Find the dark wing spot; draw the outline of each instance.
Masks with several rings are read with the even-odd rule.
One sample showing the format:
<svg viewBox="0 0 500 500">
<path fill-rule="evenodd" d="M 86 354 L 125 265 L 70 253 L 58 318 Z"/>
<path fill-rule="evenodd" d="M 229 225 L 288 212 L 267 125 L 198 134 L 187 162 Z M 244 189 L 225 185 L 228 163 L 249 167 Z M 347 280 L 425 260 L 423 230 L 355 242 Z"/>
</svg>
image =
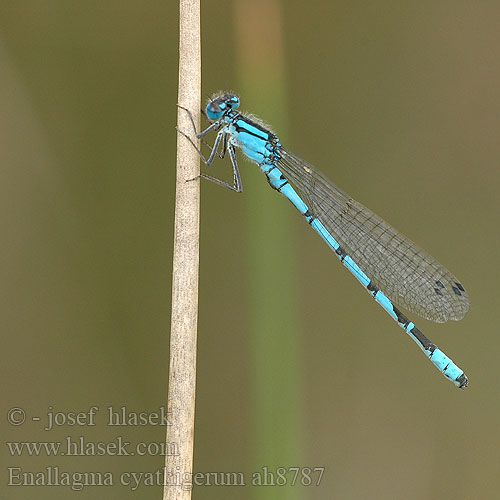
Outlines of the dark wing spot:
<svg viewBox="0 0 500 500">
<path fill-rule="evenodd" d="M 443 288 L 445 287 L 443 283 L 442 282 L 438 280 L 438 281 L 435 282 L 438 287 Z"/>
<path fill-rule="evenodd" d="M 452 287 L 453 290 L 456 295 L 462 296 L 462 294 L 460 290 L 456 287 Z"/>
<path fill-rule="evenodd" d="M 457 282 L 455 283 L 458 289 L 462 291 L 465 291 L 465 289 L 462 284 L 461 284 Z"/>
<path fill-rule="evenodd" d="M 437 295 L 442 296 L 443 296 L 443 294 L 440 288 L 436 288 L 434 289 Z"/>
</svg>

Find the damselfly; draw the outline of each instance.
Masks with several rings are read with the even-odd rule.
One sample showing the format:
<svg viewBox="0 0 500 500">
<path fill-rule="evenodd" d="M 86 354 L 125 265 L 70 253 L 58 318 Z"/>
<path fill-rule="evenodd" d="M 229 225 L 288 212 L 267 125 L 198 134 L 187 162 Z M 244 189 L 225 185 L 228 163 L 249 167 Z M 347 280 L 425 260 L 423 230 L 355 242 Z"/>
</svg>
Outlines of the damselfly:
<svg viewBox="0 0 500 500">
<path fill-rule="evenodd" d="M 206 116 L 213 123 L 196 136 L 202 138 L 213 132 L 217 132 L 214 144 L 207 159 L 198 151 L 205 164 L 211 165 L 217 154 L 222 158 L 228 152 L 233 171 L 233 186 L 206 174 L 201 176 L 239 192 L 243 191 L 235 151 L 239 147 L 249 159 L 258 164 L 272 188 L 285 195 L 334 252 L 340 260 L 384 309 L 417 344 L 440 371 L 459 388 L 467 387 L 468 380 L 464 372 L 434 344 L 397 308 L 395 304 L 424 318 L 437 322 L 462 319 L 469 309 L 470 299 L 464 287 L 458 279 L 432 257 L 378 216 L 345 193 L 312 166 L 283 147 L 278 138 L 259 119 L 237 111 L 240 105 L 239 97 L 229 92 L 211 98 L 206 108 Z"/>
</svg>

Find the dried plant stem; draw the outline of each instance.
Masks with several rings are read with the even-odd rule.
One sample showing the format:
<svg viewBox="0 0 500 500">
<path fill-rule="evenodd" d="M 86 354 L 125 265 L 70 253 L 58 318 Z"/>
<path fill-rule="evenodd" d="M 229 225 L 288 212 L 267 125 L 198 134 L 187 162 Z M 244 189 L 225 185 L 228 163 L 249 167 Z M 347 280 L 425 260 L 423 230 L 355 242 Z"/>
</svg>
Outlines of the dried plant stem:
<svg viewBox="0 0 500 500">
<path fill-rule="evenodd" d="M 165 484 L 163 496 L 164 500 L 187 500 L 191 498 L 191 490 L 185 486 L 189 483 L 193 464 L 194 422 L 196 375 L 196 356 L 198 297 L 199 251 L 199 202 L 200 182 L 196 179 L 199 174 L 199 156 L 187 139 L 178 133 L 177 156 L 177 173 L 173 265 L 172 304 L 168 406 L 170 424 L 167 428 L 167 450 L 175 450 L 179 453 L 166 456 Z M 178 103 L 191 111 L 199 129 L 201 99 L 200 0 L 180 0 L 180 43 Z M 192 125 L 186 112 L 179 108 L 178 115 L 178 128 L 188 133 L 192 132 Z"/>
</svg>

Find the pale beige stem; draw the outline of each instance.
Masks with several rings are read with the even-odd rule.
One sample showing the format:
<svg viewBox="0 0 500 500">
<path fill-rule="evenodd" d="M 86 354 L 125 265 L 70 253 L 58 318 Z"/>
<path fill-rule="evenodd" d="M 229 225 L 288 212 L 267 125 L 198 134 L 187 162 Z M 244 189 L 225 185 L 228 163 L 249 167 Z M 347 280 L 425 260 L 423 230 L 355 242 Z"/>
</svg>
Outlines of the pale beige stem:
<svg viewBox="0 0 500 500">
<path fill-rule="evenodd" d="M 169 384 L 168 395 L 169 425 L 166 432 L 167 448 L 172 454 L 166 456 L 164 500 L 191 500 L 190 484 L 193 464 L 195 395 L 196 381 L 196 358 L 199 264 L 199 198 L 200 194 L 199 171 L 199 155 L 186 138 L 177 134 L 177 173 L 173 265 Z M 195 123 L 199 130 L 201 99 L 200 0 L 180 0 L 179 92 L 178 103 L 192 112 Z M 191 134 L 195 144 L 200 144 L 194 137 L 192 125 L 186 112 L 179 108 L 177 125 L 180 130 Z"/>
</svg>

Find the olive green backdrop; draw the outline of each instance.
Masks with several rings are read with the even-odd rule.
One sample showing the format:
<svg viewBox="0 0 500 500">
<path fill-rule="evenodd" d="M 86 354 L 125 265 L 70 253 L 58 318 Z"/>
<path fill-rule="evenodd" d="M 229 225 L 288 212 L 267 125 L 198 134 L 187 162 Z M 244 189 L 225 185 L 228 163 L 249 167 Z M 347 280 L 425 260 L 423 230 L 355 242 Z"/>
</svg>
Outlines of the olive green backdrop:
<svg viewBox="0 0 500 500">
<path fill-rule="evenodd" d="M 273 125 L 287 147 L 314 164 L 350 194 L 377 212 L 449 267 L 467 287 L 473 304 L 463 322 L 439 325 L 411 317 L 424 332 L 466 370 L 471 385 L 464 393 L 445 380 L 385 313 L 369 297 L 288 202 L 270 189 L 256 166 L 239 158 L 245 193 L 240 195 L 203 181 L 202 187 L 200 306 L 195 459 L 196 472 L 242 472 L 247 486 L 221 486 L 221 476 L 194 488 L 194 498 L 417 499 L 497 499 L 500 482 L 499 300 L 500 84 L 500 5 L 496 2 L 447 1 L 399 2 L 257 2 L 252 13 L 231 1 L 206 0 L 202 5 L 203 94 L 226 88 L 241 93 L 242 106 Z M 3 1 L 0 10 L 0 293 L 2 438 L 7 443 L 77 441 L 112 443 L 162 443 L 166 427 L 155 425 L 107 426 L 107 407 L 135 412 L 156 412 L 166 403 L 175 168 L 178 37 L 178 10 L 176 1 Z M 157 472 L 165 461 L 155 446 L 129 457 L 87 449 L 87 456 L 19 455 L 12 444 L 2 444 L 2 499 L 161 498 L 161 487 L 143 485 L 135 490 L 129 473 Z M 114 486 L 86 486 L 79 492 L 68 486 L 20 487 L 22 472 L 60 473 L 108 472 Z M 250 485 L 252 474 L 264 467 L 325 467 L 320 485 L 291 485 L 288 472 L 286 488 Z M 94 426 L 68 422 L 46 431 L 48 412 L 86 412 L 97 406 Z M 211 167 L 212 174 L 231 179 L 228 160 Z M 274 259 L 255 257 L 265 244 Z M 264 284 L 257 281 L 260 261 L 265 268 Z M 22 416 L 21 408 L 27 420 L 20 426 L 8 421 Z M 264 304 L 275 308 L 274 321 Z"/>
</svg>

